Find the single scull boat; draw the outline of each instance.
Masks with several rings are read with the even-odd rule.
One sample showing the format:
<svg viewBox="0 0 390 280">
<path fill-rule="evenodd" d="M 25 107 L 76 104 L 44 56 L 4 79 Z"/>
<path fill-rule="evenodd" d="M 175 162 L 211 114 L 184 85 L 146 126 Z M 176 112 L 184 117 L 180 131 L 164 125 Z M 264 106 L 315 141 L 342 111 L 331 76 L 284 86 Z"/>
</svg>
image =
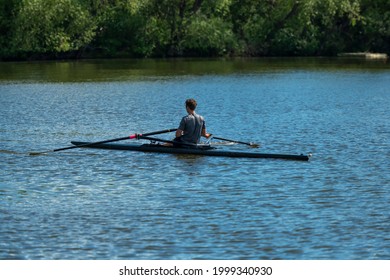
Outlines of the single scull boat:
<svg viewBox="0 0 390 280">
<path fill-rule="evenodd" d="M 83 148 L 109 149 L 116 150 L 125 150 L 132 151 L 151 152 L 158 153 L 179 154 L 196 155 L 211 156 L 228 157 L 249 158 L 267 158 L 278 159 L 293 160 L 308 161 L 311 155 L 306 155 L 274 154 L 262 153 L 250 152 L 230 151 L 218 150 L 214 147 L 208 146 L 201 146 L 194 148 L 175 147 L 158 144 L 150 143 L 152 144 L 141 144 L 137 145 L 133 144 L 116 144 L 108 143 L 94 144 L 90 142 L 84 142 L 72 141 L 71 143 L 76 146 Z"/>
</svg>

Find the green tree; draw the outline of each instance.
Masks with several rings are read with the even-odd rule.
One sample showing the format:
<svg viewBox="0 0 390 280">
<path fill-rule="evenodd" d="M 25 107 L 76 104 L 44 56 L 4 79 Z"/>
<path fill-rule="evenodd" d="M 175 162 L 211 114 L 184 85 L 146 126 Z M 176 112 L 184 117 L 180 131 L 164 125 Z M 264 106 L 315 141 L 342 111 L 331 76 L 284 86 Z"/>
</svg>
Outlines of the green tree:
<svg viewBox="0 0 390 280">
<path fill-rule="evenodd" d="M 15 10 L 21 0 L 0 0 L 0 58 L 7 57 L 12 55 L 12 49 L 9 43 L 11 37 L 13 33 L 12 34 L 13 21 Z"/>
<path fill-rule="evenodd" d="M 246 46 L 247 53 L 253 55 L 333 55 L 354 45 L 354 33 L 357 25 L 361 20 L 359 0 L 264 0 L 260 1 L 250 0 L 234 0 L 231 6 L 232 21 L 234 25 L 233 29 Z"/>
<path fill-rule="evenodd" d="M 360 50 L 363 51 L 384 52 L 390 54 L 390 1 L 386 0 L 361 0 L 361 13 L 362 19 L 359 23 L 358 27 L 354 34 L 356 43 L 359 44 Z"/>
<path fill-rule="evenodd" d="M 185 54 L 194 56 L 218 56 L 234 52 L 236 40 L 231 28 L 230 24 L 217 17 L 208 18 L 202 14 L 198 14 L 192 18 L 187 27 L 186 33 L 183 39 L 182 46 L 184 50 Z"/>
<path fill-rule="evenodd" d="M 88 45 L 94 37 L 96 26 L 92 18 L 87 9 L 74 0 L 23 0 L 18 11 L 14 24 L 14 35 L 12 39 L 12 45 L 15 51 L 19 53 L 57 55 L 63 53 L 74 51 L 80 51 Z"/>
<path fill-rule="evenodd" d="M 183 47 L 186 55 L 215 56 L 219 56 L 232 53 L 237 49 L 237 40 L 233 32 L 229 11 L 231 0 L 218 0 L 216 1 L 195 1 L 193 10 L 194 12 L 187 24 L 185 34 L 183 40 Z"/>
<path fill-rule="evenodd" d="M 143 2 L 142 0 L 129 0 L 125 1 L 121 0 L 79 0 L 88 5 L 90 13 L 94 16 L 94 19 L 97 26 L 95 39 L 91 45 L 93 53 L 101 53 L 105 56 L 114 56 L 119 54 L 129 56 L 133 55 L 139 43 L 137 40 L 137 35 L 145 23 L 145 18 L 139 13 Z"/>
<path fill-rule="evenodd" d="M 311 19 L 312 24 L 316 26 L 318 40 L 321 42 L 318 49 L 318 54 L 330 55 L 334 55 L 340 52 L 350 49 L 354 43 L 354 39 L 351 35 L 357 23 L 361 20 L 360 13 L 360 6 L 359 1 L 355 0 L 311 0 L 313 9 Z"/>
<path fill-rule="evenodd" d="M 238 36 L 239 40 L 245 45 L 246 53 L 250 55 L 266 55 L 278 53 L 277 49 L 284 50 L 286 46 L 290 48 L 290 41 L 294 36 L 296 26 L 292 25 L 290 21 L 299 15 L 301 5 L 300 2 L 293 0 L 264 0 L 260 1 L 252 0 L 233 0 L 230 8 L 233 25 L 233 29 Z"/>
<path fill-rule="evenodd" d="M 74 56 L 81 54 L 93 57 L 135 56 L 140 57 L 246 55 L 252 56 L 313 55 L 332 55 L 346 51 L 369 51 L 390 53 L 390 1 L 386 0 L 0 0 L 0 59 Z"/>
<path fill-rule="evenodd" d="M 140 48 L 145 56 L 155 55 L 160 56 L 207 55 L 219 55 L 232 50 L 234 41 L 234 37 L 228 17 L 230 0 L 148 0 L 143 7 L 143 14 L 147 20 L 141 35 L 143 39 L 139 38 L 138 42 L 145 42 Z"/>
</svg>

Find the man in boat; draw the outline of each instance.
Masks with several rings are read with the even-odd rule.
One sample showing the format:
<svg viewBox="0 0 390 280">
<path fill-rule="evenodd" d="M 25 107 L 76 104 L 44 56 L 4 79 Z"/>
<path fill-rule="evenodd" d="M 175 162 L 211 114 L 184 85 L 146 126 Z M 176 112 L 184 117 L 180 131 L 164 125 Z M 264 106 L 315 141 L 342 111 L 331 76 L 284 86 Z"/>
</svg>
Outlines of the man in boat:
<svg viewBox="0 0 390 280">
<path fill-rule="evenodd" d="M 196 114 L 195 110 L 197 106 L 197 103 L 195 99 L 187 99 L 185 103 L 186 109 L 188 115 L 183 117 L 178 128 L 176 132 L 176 137 L 174 140 L 176 146 L 182 146 L 187 143 L 192 144 L 199 144 L 201 136 L 208 138 L 212 135 L 206 132 L 206 126 L 204 118 L 200 115 Z"/>
</svg>

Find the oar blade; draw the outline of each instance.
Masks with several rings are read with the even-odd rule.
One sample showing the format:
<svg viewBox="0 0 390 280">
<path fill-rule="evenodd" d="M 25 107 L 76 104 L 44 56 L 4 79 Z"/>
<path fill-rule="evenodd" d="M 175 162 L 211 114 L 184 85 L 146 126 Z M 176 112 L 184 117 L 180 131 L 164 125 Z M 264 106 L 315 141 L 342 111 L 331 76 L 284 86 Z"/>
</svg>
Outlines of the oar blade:
<svg viewBox="0 0 390 280">
<path fill-rule="evenodd" d="M 30 152 L 29 155 L 32 156 L 36 156 L 45 154 L 49 152 L 53 152 L 51 151 L 44 151 L 42 152 Z"/>
</svg>

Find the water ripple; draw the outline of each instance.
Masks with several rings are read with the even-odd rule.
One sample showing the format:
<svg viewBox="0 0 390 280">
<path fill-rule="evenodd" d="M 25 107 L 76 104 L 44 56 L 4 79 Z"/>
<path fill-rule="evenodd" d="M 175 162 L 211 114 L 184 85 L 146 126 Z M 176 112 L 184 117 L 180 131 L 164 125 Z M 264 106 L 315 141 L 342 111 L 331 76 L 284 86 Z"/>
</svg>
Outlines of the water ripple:
<svg viewBox="0 0 390 280">
<path fill-rule="evenodd" d="M 1 84 L 0 188 L 0 259 L 386 259 L 390 257 L 389 222 L 390 181 L 389 116 L 388 72 L 298 71 L 272 73 L 190 76 L 148 80 L 95 83 L 45 83 Z M 260 159 L 241 159 L 149 154 L 130 152 L 77 149 L 29 157 L 30 150 L 43 151 L 68 146 L 71 140 L 95 140 L 108 139 L 137 132 L 142 133 L 176 125 L 183 112 L 182 103 L 187 96 L 195 96 L 199 102 L 199 112 L 205 115 L 209 131 L 222 136 L 261 143 L 260 152 L 314 153 L 310 163 Z M 247 150 L 245 146 L 224 147 Z"/>
</svg>

